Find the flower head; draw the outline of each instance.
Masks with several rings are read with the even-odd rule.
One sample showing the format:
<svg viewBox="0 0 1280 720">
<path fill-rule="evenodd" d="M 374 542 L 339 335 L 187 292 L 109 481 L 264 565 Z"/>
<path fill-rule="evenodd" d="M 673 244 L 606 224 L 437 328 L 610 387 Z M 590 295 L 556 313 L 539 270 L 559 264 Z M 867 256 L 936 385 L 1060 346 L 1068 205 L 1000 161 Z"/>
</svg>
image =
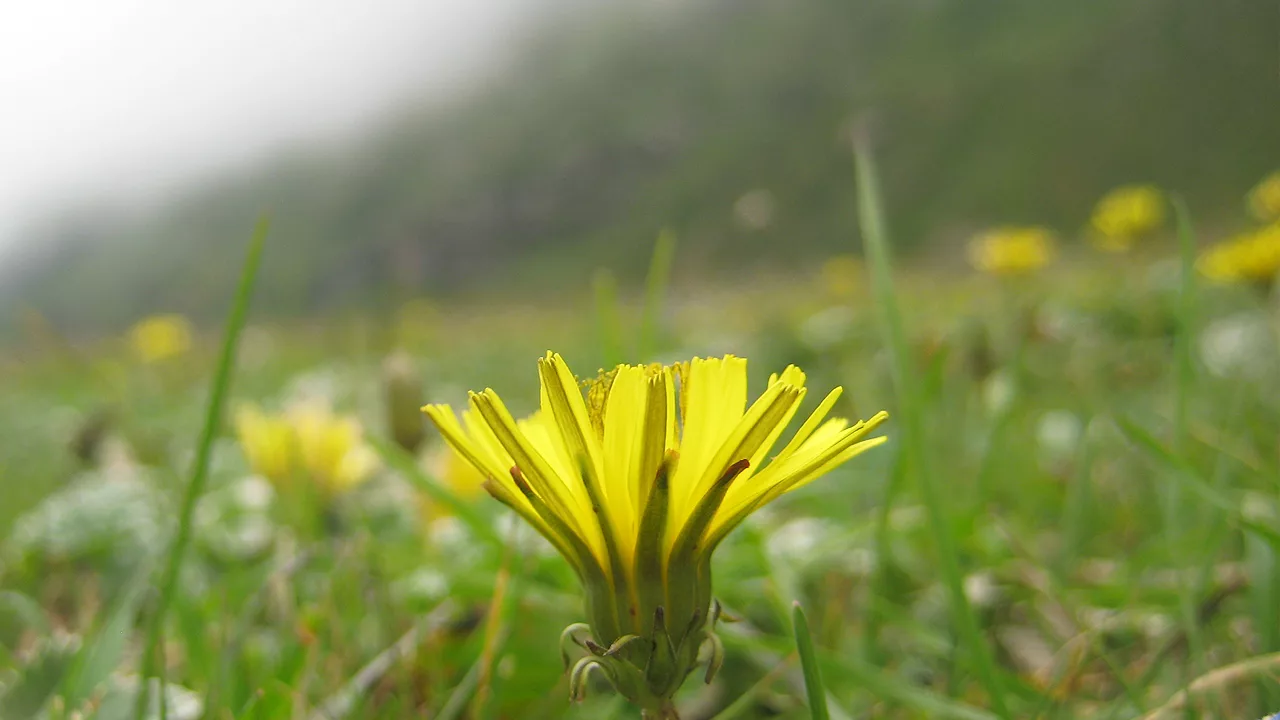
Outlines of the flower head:
<svg viewBox="0 0 1280 720">
<path fill-rule="evenodd" d="M 1099 200 L 1093 211 L 1091 223 L 1095 232 L 1094 243 L 1099 249 L 1110 252 L 1126 252 L 1142 237 L 1160 228 L 1165 221 L 1166 205 L 1162 192 L 1154 185 L 1128 185 L 1114 189 Z"/>
<path fill-rule="evenodd" d="M 1247 203 L 1250 211 L 1259 221 L 1268 222 L 1280 220 L 1280 170 L 1269 175 L 1259 182 L 1249 193 L 1247 197 Z"/>
<path fill-rule="evenodd" d="M 1054 253 L 1053 237 L 1047 229 L 1040 227 L 1001 227 L 986 232 L 971 240 L 968 250 L 970 263 L 980 271 L 999 276 L 1012 276 L 1030 274 L 1042 268 L 1052 260 Z"/>
<path fill-rule="evenodd" d="M 245 455 L 253 470 L 279 486 L 285 486 L 294 477 L 300 475 L 310 479 L 325 497 L 334 497 L 359 485 L 369 478 L 378 465 L 376 453 L 364 442 L 362 426 L 355 419 L 335 414 L 328 407 L 318 404 L 306 404 L 292 408 L 287 413 L 270 415 L 253 406 L 242 407 L 236 415 L 236 432 Z"/>
<path fill-rule="evenodd" d="M 1203 275 L 1212 280 L 1225 283 L 1249 283 L 1269 287 L 1280 272 L 1280 222 L 1270 226 L 1240 235 L 1210 248 L 1203 252 L 1197 262 L 1197 267 Z"/>
<path fill-rule="evenodd" d="M 320 404 L 306 404 L 293 408 L 289 414 L 297 441 L 298 453 L 302 468 L 329 494 L 341 494 L 361 484 L 369 478 L 378 465 L 377 454 L 364 442 L 362 425 L 354 418 L 336 415 L 328 406 Z"/>
<path fill-rule="evenodd" d="M 193 332 L 190 323 L 184 316 L 175 314 L 165 314 L 147 317 L 136 324 L 130 330 L 129 339 L 135 353 L 143 362 L 148 364 L 160 362 L 183 355 L 191 348 Z"/>
<path fill-rule="evenodd" d="M 662 709 L 696 661 L 703 640 L 719 645 L 710 633 L 716 613 L 711 597 L 710 556 L 719 543 L 753 511 L 885 440 L 865 437 L 887 417 L 884 413 L 854 424 L 827 416 L 842 390 L 832 390 L 779 452 L 772 452 L 806 395 L 804 373 L 793 366 L 772 377 L 763 395 L 747 406 L 746 360 L 734 357 L 698 359 L 672 366 L 619 366 L 582 387 L 559 354 L 548 353 L 539 363 L 542 407 L 530 417 L 516 421 L 493 389 L 471 394 L 470 408 L 459 416 L 448 406 L 432 405 L 423 408 L 451 445 L 486 477 L 485 490 L 515 511 L 544 535 L 576 570 L 586 590 L 592 652 L 575 667 L 576 689 L 588 669 L 601 667 L 619 691 L 648 710 Z"/>
</svg>

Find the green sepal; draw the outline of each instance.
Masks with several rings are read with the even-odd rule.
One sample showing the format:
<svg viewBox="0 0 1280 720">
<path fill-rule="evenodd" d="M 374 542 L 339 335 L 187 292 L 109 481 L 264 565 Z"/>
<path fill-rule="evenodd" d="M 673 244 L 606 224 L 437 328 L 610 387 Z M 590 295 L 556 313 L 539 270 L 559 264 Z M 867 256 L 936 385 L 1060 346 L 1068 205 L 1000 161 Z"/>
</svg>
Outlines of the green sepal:
<svg viewBox="0 0 1280 720">
<path fill-rule="evenodd" d="M 669 480 L 674 458 L 669 456 L 659 466 L 650 490 L 640 524 L 635 555 L 634 573 L 639 605 L 638 611 L 641 618 L 651 618 L 658 607 L 664 605 L 664 592 L 665 586 L 663 550 L 666 546 L 666 536 L 669 508 Z"/>
<path fill-rule="evenodd" d="M 645 679 L 650 691 L 658 697 L 668 697 L 678 686 L 683 677 L 682 669 L 679 665 L 676 655 L 676 650 L 666 627 L 664 607 L 660 606 L 655 609 L 652 634 L 654 646 L 645 670 Z"/>
<path fill-rule="evenodd" d="M 580 647 L 584 646 L 582 641 L 577 638 L 577 633 L 582 632 L 590 632 L 591 630 L 589 625 L 580 622 L 571 624 L 564 629 L 561 634 L 559 644 L 562 659 L 566 673 L 570 669 L 572 661 L 569 651 L 570 644 Z"/>
<path fill-rule="evenodd" d="M 616 640 L 607 650 L 605 653 L 606 656 L 617 656 L 625 649 L 638 641 L 644 642 L 644 638 L 636 635 L 624 635 Z"/>
<path fill-rule="evenodd" d="M 710 575 L 710 553 L 704 542 L 707 531 L 734 480 L 749 467 L 749 460 L 743 459 L 731 464 L 696 506 L 677 537 L 670 554 L 667 573 L 667 595 L 670 620 L 678 627 L 686 626 L 696 610 L 705 617 L 711 598 Z"/>
<path fill-rule="evenodd" d="M 594 656 L 587 656 L 580 659 L 574 666 L 570 674 L 569 686 L 570 700 L 576 702 L 580 702 L 585 698 L 587 687 L 587 681 L 590 670 L 598 668 L 606 677 L 615 690 L 619 690 L 617 680 L 613 671 L 605 662 Z"/>
<path fill-rule="evenodd" d="M 707 668 L 704 677 L 705 684 L 710 684 L 718 673 L 723 664 L 725 652 L 724 646 L 722 641 L 714 631 L 707 630 L 704 637 L 704 642 L 709 644 L 711 648 L 710 655 L 707 661 Z"/>
<path fill-rule="evenodd" d="M 529 501 L 536 513 L 554 533 L 563 538 L 572 549 L 577 558 L 584 590 L 586 609 L 592 632 L 597 640 L 610 643 L 620 635 L 618 619 L 613 599 L 612 586 L 592 552 L 583 541 L 532 489 L 517 466 L 510 469 L 512 480 Z"/>
</svg>

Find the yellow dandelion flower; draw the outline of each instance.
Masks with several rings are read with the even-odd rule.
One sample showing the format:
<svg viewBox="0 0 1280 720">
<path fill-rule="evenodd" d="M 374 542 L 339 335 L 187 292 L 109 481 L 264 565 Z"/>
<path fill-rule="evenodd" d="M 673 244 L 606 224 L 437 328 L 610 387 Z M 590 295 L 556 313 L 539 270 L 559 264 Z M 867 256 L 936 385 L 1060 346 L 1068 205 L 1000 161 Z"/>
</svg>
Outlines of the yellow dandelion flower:
<svg viewBox="0 0 1280 720">
<path fill-rule="evenodd" d="M 135 353 L 141 361 L 148 364 L 162 362 L 186 354 L 191 347 L 193 334 L 190 322 L 183 315 L 173 314 L 165 314 L 152 316 L 141 320 L 130 329 L 129 339 Z"/>
<path fill-rule="evenodd" d="M 235 428 L 238 441 L 252 470 L 278 486 L 285 484 L 293 473 L 296 462 L 296 441 L 291 424 L 283 416 L 271 416 L 264 413 L 257 406 L 245 405 L 236 412 Z"/>
<path fill-rule="evenodd" d="M 1166 215 L 1166 204 L 1162 192 L 1154 185 L 1129 185 L 1114 189 L 1099 200 L 1093 211 L 1091 222 L 1095 232 L 1092 237 L 1095 246 L 1102 250 L 1110 252 L 1126 252 L 1142 237 L 1155 231 L 1163 225 Z"/>
<path fill-rule="evenodd" d="M 864 265 L 861 259 L 857 256 L 849 254 L 830 257 L 821 267 L 821 281 L 824 289 L 830 298 L 839 299 L 848 299 L 854 297 L 862 284 L 861 280 L 865 272 Z"/>
<path fill-rule="evenodd" d="M 1280 220 L 1280 170 L 1267 176 L 1254 187 L 1248 195 L 1247 202 L 1250 212 L 1259 220 L 1266 222 Z"/>
<path fill-rule="evenodd" d="M 338 495 L 365 482 L 379 465 L 376 453 L 364 442 L 362 425 L 353 418 L 336 415 L 326 406 L 319 404 L 306 404 L 294 408 L 288 413 L 297 442 L 299 462 L 302 468 L 327 495 Z"/>
<path fill-rule="evenodd" d="M 537 529 L 572 565 L 584 586 L 589 625 L 566 628 L 566 641 L 587 630 L 593 637 L 582 641 L 591 653 L 578 662 L 571 675 L 571 693 L 580 697 L 588 670 L 600 667 L 619 692 L 653 714 L 668 711 L 672 695 L 697 661 L 700 647 L 711 644 L 710 677 L 723 653 L 713 631 L 719 607 L 711 596 L 710 557 L 721 541 L 753 511 L 886 440 L 866 436 L 887 418 L 884 412 L 857 424 L 826 417 L 842 391 L 832 390 L 779 452 L 773 450 L 806 395 L 804 372 L 793 366 L 772 377 L 765 392 L 748 406 L 746 360 L 730 356 L 689 361 L 670 367 L 621 365 L 582 388 L 561 356 L 550 352 L 538 362 L 542 407 L 528 419 L 516 420 L 493 389 L 471 394 L 470 408 L 459 415 L 446 405 L 429 405 L 423 408 L 451 446 L 486 477 L 484 488 Z"/>
<path fill-rule="evenodd" d="M 1206 278 L 1223 283 L 1251 283 L 1269 287 L 1280 272 L 1280 222 L 1268 227 L 1240 235 L 1205 250 L 1197 261 L 1197 268 Z"/>
<path fill-rule="evenodd" d="M 295 476 L 301 476 L 312 482 L 325 497 L 333 497 L 353 488 L 366 481 L 378 467 L 377 454 L 364 442 L 362 426 L 356 420 L 334 414 L 327 406 L 307 403 L 282 414 L 267 414 L 253 406 L 242 407 L 237 413 L 235 423 L 237 437 L 251 469 L 282 488 Z"/>
<path fill-rule="evenodd" d="M 1053 237 L 1047 229 L 1040 227 L 1001 227 L 986 232 L 971 240 L 968 250 L 969 259 L 972 266 L 980 271 L 997 276 L 1013 276 L 1029 274 L 1039 270 L 1051 262 L 1055 252 Z"/>
</svg>

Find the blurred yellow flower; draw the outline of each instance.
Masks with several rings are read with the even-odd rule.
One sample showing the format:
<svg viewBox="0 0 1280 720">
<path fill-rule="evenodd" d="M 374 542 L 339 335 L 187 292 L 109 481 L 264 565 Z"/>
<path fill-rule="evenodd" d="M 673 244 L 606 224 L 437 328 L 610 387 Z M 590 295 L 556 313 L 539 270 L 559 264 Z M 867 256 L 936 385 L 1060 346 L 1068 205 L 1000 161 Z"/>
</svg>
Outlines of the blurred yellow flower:
<svg viewBox="0 0 1280 720">
<path fill-rule="evenodd" d="M 299 459 L 302 467 L 323 490 L 332 495 L 339 494 L 362 484 L 378 467 L 378 455 L 363 441 L 363 428 L 356 419 L 335 415 L 326 405 L 308 404 L 295 407 L 289 414 L 297 441 Z"/>
<path fill-rule="evenodd" d="M 1250 212 L 1258 219 L 1264 222 L 1269 222 L 1280 220 L 1280 170 L 1269 175 L 1257 184 L 1248 194 L 1247 201 Z"/>
<path fill-rule="evenodd" d="M 1197 261 L 1197 267 L 1203 275 L 1214 281 L 1228 283 L 1245 282 L 1270 284 L 1280 270 L 1280 222 L 1267 227 L 1240 235 L 1205 250 Z"/>
<path fill-rule="evenodd" d="M 191 348 L 193 331 L 190 323 L 184 316 L 176 314 L 163 314 L 148 317 L 140 321 L 130 329 L 129 340 L 136 355 L 145 363 L 156 363 L 183 355 Z"/>
<path fill-rule="evenodd" d="M 979 271 L 1000 276 L 1011 276 L 1029 274 L 1042 268 L 1052 260 L 1055 251 L 1053 236 L 1047 229 L 1040 227 L 1003 227 L 988 231 L 976 237 L 969 243 L 968 254 L 970 262 Z"/>
<path fill-rule="evenodd" d="M 850 254 L 844 254 L 831 257 L 821 267 L 821 281 L 824 289 L 831 298 L 840 299 L 848 299 L 854 297 L 861 284 L 861 279 L 865 271 L 863 261 L 858 256 Z"/>
<path fill-rule="evenodd" d="M 422 465 L 430 477 L 438 481 L 451 491 L 455 496 L 465 501 L 471 501 L 483 493 L 483 487 L 487 478 L 476 467 L 450 448 L 447 444 L 435 444 L 425 455 L 422 460 Z M 422 517 L 427 520 L 450 516 L 452 512 L 449 507 L 433 500 L 422 492 L 419 501 L 419 509 Z"/>
<path fill-rule="evenodd" d="M 445 444 L 438 444 L 430 451 L 425 460 L 426 468 L 434 477 L 460 498 L 469 500 L 483 494 L 483 484 L 487 478 L 475 466 Z"/>
<path fill-rule="evenodd" d="M 253 471 L 279 486 L 290 478 L 296 463 L 296 444 L 292 427 L 284 416 L 264 414 L 257 406 L 245 405 L 236 412 L 235 423 L 236 435 L 246 459 Z"/>
<path fill-rule="evenodd" d="M 293 477 L 299 475 L 310 478 L 326 497 L 337 495 L 357 486 L 369 478 L 378 465 L 377 454 L 363 441 L 363 430 L 355 419 L 334 414 L 326 405 L 310 404 L 297 407 L 283 414 L 265 414 L 258 407 L 246 406 L 238 411 L 235 424 L 237 436 L 245 456 L 253 470 L 279 486 L 285 485 Z"/>
<path fill-rule="evenodd" d="M 1158 229 L 1165 222 L 1166 204 L 1162 192 L 1154 185 L 1129 185 L 1114 189 L 1099 200 L 1092 214 L 1092 226 L 1096 232 L 1092 237 L 1095 246 L 1102 250 L 1110 252 L 1127 252 L 1138 239 Z"/>
</svg>

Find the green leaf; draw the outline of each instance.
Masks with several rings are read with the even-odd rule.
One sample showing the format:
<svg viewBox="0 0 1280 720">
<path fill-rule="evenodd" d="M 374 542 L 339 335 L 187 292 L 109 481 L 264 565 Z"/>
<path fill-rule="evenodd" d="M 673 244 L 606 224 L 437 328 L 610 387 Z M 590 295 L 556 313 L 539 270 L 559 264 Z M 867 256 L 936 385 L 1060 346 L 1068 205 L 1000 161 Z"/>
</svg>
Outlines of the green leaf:
<svg viewBox="0 0 1280 720">
<path fill-rule="evenodd" d="M 92 641 L 86 644 L 77 656 L 74 670 L 68 674 L 61 693 L 65 699 L 69 708 L 76 708 L 106 682 L 121 663 L 150 574 L 150 566 L 140 570 L 123 590 L 107 618 Z"/>
<path fill-rule="evenodd" d="M 29 663 L 18 669 L 15 678 L 0 690 L 0 718 L 7 720 L 24 720 L 37 716 L 72 669 L 78 656 L 78 647 L 72 638 L 46 640 Z"/>
<path fill-rule="evenodd" d="M 830 720 L 826 700 L 826 694 L 816 656 L 806 616 L 798 600 L 793 606 L 792 618 L 796 645 L 801 661 L 811 715 L 814 720 Z"/>
<path fill-rule="evenodd" d="M 42 636 L 49 635 L 51 628 L 44 612 L 36 601 L 27 595 L 14 591 L 0 591 L 0 645 L 13 650 L 24 633 L 30 631 Z"/>
</svg>

